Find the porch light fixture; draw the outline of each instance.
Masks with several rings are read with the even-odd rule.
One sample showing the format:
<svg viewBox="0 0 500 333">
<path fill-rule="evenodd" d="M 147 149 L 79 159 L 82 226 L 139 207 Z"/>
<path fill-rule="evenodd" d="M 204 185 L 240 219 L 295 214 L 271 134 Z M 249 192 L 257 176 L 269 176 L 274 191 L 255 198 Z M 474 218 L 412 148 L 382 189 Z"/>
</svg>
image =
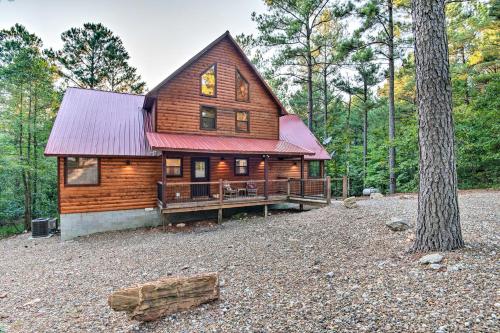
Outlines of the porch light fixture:
<svg viewBox="0 0 500 333">
<path fill-rule="evenodd" d="M 221 156 L 220 159 L 222 161 L 226 160 L 225 159 L 225 157 Z"/>
<path fill-rule="evenodd" d="M 127 166 L 131 165 L 131 161 L 130 160 L 127 160 L 125 161 L 126 165 L 129 165 Z"/>
</svg>

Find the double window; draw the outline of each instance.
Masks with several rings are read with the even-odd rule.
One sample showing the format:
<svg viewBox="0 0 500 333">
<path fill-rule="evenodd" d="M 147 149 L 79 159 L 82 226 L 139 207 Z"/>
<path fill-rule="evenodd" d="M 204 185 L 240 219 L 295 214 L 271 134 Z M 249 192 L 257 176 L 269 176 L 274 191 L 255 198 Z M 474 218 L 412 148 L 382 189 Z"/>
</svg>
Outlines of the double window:
<svg viewBox="0 0 500 333">
<path fill-rule="evenodd" d="M 235 175 L 238 176 L 248 176 L 249 174 L 249 162 L 248 158 L 235 158 Z"/>
<path fill-rule="evenodd" d="M 216 97 L 217 81 L 217 75 L 216 64 L 212 64 L 207 70 L 202 73 L 200 79 L 201 95 L 211 97 Z"/>
<path fill-rule="evenodd" d="M 182 159 L 180 158 L 167 158 L 166 161 L 166 176 L 169 177 L 182 177 Z"/>
<path fill-rule="evenodd" d="M 201 106 L 200 109 L 200 127 L 201 129 L 210 130 L 215 130 L 217 127 L 217 112 L 216 108 L 212 107 L 205 106 Z"/>
<path fill-rule="evenodd" d="M 65 180 L 66 185 L 80 186 L 87 185 L 99 185 L 100 180 L 99 169 L 99 162 L 98 158 L 76 157 L 66 157 L 64 162 Z"/>
<path fill-rule="evenodd" d="M 236 111 L 235 114 L 235 127 L 237 132 L 249 132 L 249 113 L 246 111 Z"/>
</svg>

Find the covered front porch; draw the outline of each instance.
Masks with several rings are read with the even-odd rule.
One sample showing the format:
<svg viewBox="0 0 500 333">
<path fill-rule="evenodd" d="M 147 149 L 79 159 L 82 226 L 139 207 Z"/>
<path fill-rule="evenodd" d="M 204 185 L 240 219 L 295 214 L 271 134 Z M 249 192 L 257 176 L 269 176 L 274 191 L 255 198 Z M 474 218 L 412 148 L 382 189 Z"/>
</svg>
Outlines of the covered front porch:
<svg viewBox="0 0 500 333">
<path fill-rule="evenodd" d="M 148 141 L 152 148 L 161 152 L 162 160 L 162 176 L 157 185 L 157 193 L 158 205 L 162 213 L 171 213 L 219 209 L 219 221 L 224 208 L 230 208 L 263 205 L 266 211 L 269 204 L 291 201 L 319 204 L 327 204 L 330 199 L 330 179 L 324 176 L 324 161 L 306 162 L 304 156 L 313 156 L 314 152 L 297 146 L 286 141 L 278 140 L 189 134 L 159 133 L 147 133 Z"/>
<path fill-rule="evenodd" d="M 306 172 L 308 166 L 303 156 L 292 156 L 248 155 L 242 154 L 234 155 L 206 154 L 182 154 L 163 151 L 162 156 L 162 180 L 157 182 L 157 201 L 162 214 L 207 210 L 219 210 L 219 221 L 222 217 L 222 209 L 227 208 L 254 206 L 264 206 L 264 212 L 267 216 L 267 205 L 286 202 L 292 202 L 302 204 L 324 205 L 329 203 L 331 199 L 330 178 L 324 176 L 323 162 L 319 164 L 319 173 L 317 178 L 308 178 Z M 169 161 L 180 159 L 183 167 L 182 177 L 169 177 Z"/>
</svg>

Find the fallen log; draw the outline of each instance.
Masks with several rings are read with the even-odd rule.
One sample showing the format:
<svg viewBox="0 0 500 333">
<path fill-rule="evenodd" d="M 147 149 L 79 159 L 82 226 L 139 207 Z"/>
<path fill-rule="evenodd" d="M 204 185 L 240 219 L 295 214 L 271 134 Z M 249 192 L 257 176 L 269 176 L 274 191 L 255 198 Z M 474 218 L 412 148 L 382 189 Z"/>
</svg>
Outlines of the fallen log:
<svg viewBox="0 0 500 333">
<path fill-rule="evenodd" d="M 219 288 L 218 273 L 215 272 L 183 277 L 184 276 L 169 277 L 139 285 L 118 290 L 108 297 L 108 303 L 111 308 L 116 311 L 124 311 L 128 313 L 131 319 L 142 321 L 150 321 L 155 320 L 169 314 L 189 309 L 196 306 L 215 300 L 219 298 Z"/>
</svg>

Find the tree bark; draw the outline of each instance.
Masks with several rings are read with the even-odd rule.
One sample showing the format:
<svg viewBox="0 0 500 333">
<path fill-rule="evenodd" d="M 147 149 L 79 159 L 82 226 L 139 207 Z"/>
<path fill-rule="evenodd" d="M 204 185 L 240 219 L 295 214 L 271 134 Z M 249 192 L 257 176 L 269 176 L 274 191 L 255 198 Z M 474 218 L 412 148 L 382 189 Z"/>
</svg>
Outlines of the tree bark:
<svg viewBox="0 0 500 333">
<path fill-rule="evenodd" d="M 452 115 L 452 99 L 445 17 L 445 0 L 413 0 L 413 19 L 414 29 L 417 98 L 419 118 L 419 152 L 420 156 L 419 167 L 420 176 L 416 238 L 413 247 L 413 251 L 446 251 L 464 247 L 461 231 L 457 192 L 457 178 L 454 147 L 454 129 Z"/>
<path fill-rule="evenodd" d="M 367 164 L 367 143 L 368 137 L 367 139 L 368 123 L 368 109 L 367 105 L 368 97 L 368 87 L 366 81 L 364 82 L 363 91 L 363 145 L 363 185 L 366 186 Z"/>
<path fill-rule="evenodd" d="M 389 140 L 390 144 L 389 153 L 389 193 L 393 195 L 396 191 L 395 163 L 396 155 L 396 150 L 394 146 L 395 132 L 395 109 L 394 86 L 394 35 L 393 12 L 393 4 L 392 0 L 387 0 L 388 10 L 388 46 L 389 76 Z"/>
<path fill-rule="evenodd" d="M 308 128 L 313 132 L 313 88 L 312 69 L 313 63 L 312 65 L 311 42 L 311 32 L 308 27 L 306 32 L 307 38 L 307 78 L 308 100 Z"/>
</svg>

